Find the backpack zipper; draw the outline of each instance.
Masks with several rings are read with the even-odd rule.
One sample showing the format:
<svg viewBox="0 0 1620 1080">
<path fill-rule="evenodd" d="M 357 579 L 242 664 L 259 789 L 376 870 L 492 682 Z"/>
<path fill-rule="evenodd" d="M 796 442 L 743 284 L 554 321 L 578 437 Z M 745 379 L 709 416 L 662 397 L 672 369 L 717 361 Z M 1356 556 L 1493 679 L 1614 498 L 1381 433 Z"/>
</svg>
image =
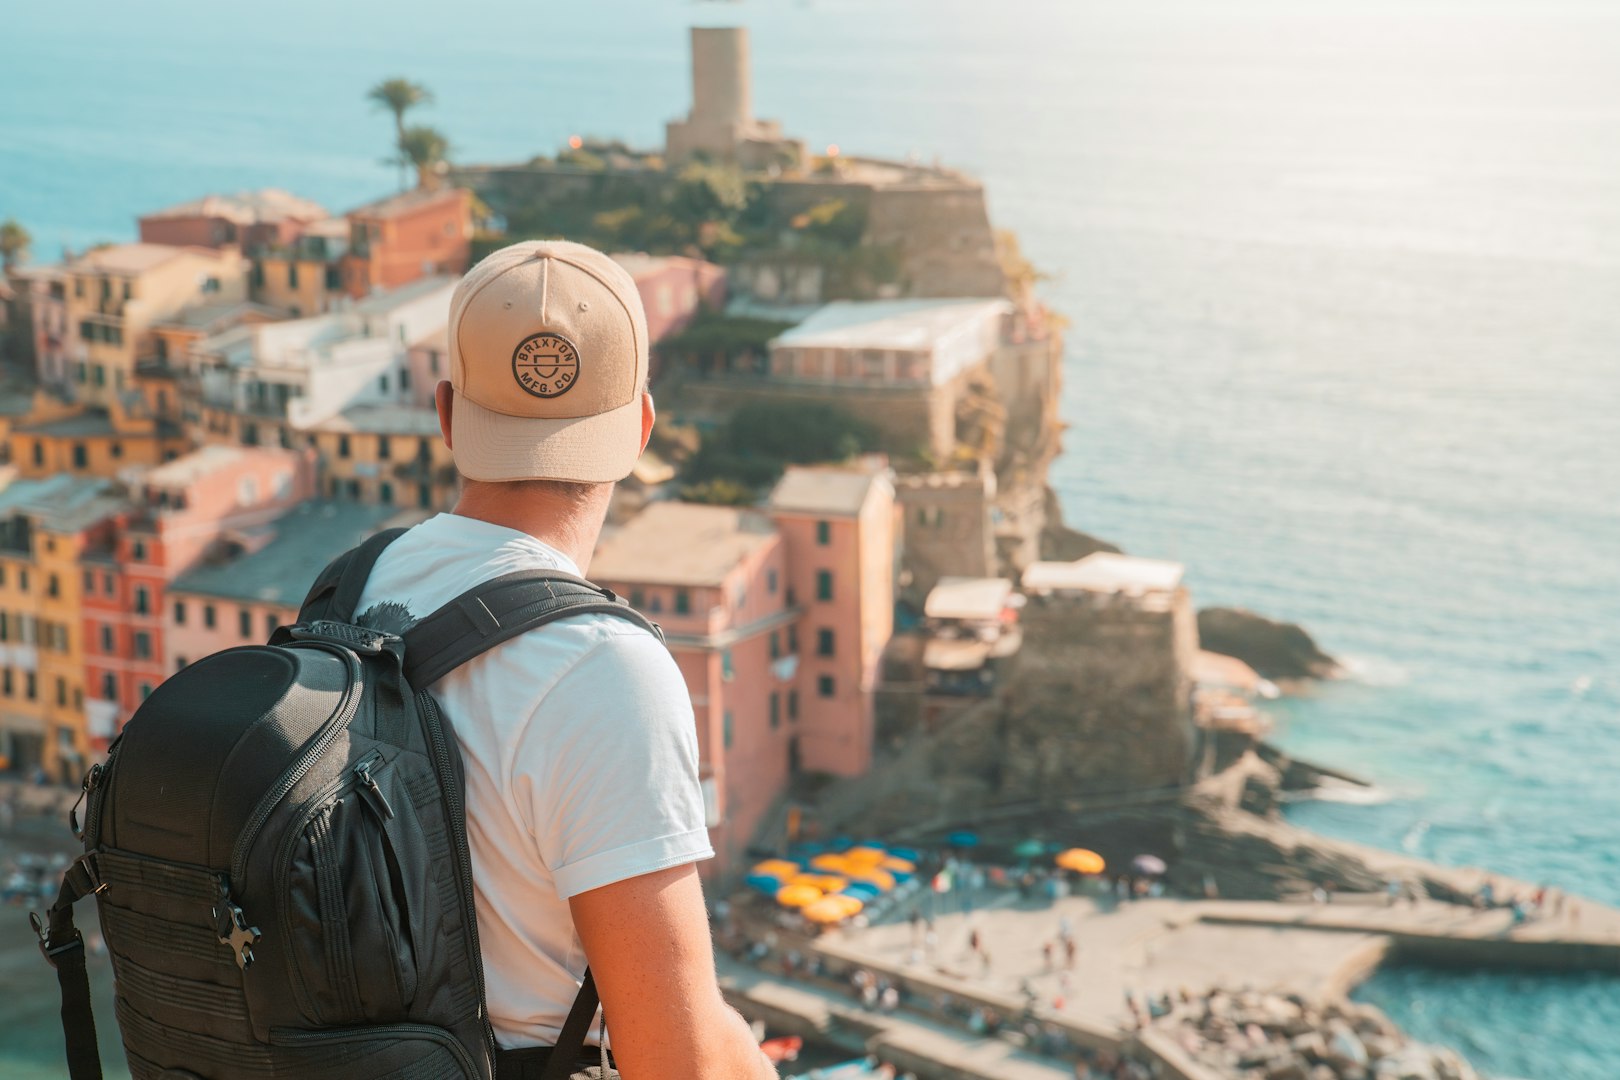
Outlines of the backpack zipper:
<svg viewBox="0 0 1620 1080">
<path fill-rule="evenodd" d="M 497 1046 L 488 1011 L 483 963 L 477 925 L 470 852 L 466 830 L 465 809 L 461 791 L 456 788 L 450 753 L 441 715 L 433 698 L 425 691 L 418 691 L 417 695 L 434 752 L 442 795 L 450 813 L 449 828 L 455 846 L 464 905 L 467 915 L 466 924 L 470 961 L 476 977 L 477 994 L 489 1064 L 493 1070 Z"/>
<path fill-rule="evenodd" d="M 307 646 L 336 654 L 347 662 L 351 675 L 350 685 L 339 705 L 337 713 L 329 719 L 300 758 L 258 803 L 239 837 L 232 854 L 230 880 L 239 883 L 244 877 L 247 854 L 266 821 L 289 791 L 303 778 L 318 757 L 342 731 L 346 730 L 358 710 L 360 697 L 356 691 L 361 684 L 360 662 L 352 652 L 338 647 L 313 642 Z"/>
</svg>

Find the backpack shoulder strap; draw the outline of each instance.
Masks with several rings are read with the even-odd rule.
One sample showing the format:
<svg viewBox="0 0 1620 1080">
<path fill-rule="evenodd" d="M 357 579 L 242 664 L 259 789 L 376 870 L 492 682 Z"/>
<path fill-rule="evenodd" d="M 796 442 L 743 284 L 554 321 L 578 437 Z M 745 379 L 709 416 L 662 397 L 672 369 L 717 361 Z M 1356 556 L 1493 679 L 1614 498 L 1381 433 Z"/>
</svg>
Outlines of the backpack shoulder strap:
<svg viewBox="0 0 1620 1080">
<path fill-rule="evenodd" d="M 470 589 L 421 620 L 405 634 L 405 674 L 412 688 L 420 690 L 496 645 L 558 619 L 585 613 L 600 613 L 622 618 L 646 629 L 662 642 L 662 631 L 609 589 L 562 571 L 532 570 L 509 573 Z"/>
<path fill-rule="evenodd" d="M 66 1045 L 70 1080 L 101 1080 L 102 1073 L 86 964 L 84 941 L 74 924 L 73 905 L 80 899 L 97 891 L 100 885 L 96 878 L 92 856 L 86 855 L 77 860 L 66 872 L 56 901 L 48 910 L 45 919 L 31 913 L 30 920 L 46 960 L 57 971 L 61 1000 L 61 1013 Z"/>
<path fill-rule="evenodd" d="M 298 622 L 310 622 L 323 619 L 346 623 L 352 621 L 358 603 L 374 565 L 384 549 L 407 530 L 403 528 L 395 528 L 378 533 L 341 555 L 326 567 L 316 579 L 300 608 Z"/>
</svg>

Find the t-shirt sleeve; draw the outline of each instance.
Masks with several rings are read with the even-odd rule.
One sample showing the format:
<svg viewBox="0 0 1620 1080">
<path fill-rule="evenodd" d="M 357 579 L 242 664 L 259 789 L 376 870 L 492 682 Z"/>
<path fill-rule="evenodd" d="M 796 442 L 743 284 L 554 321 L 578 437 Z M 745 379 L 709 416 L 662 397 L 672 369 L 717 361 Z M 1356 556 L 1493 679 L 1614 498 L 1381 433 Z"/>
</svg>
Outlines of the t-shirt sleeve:
<svg viewBox="0 0 1620 1080">
<path fill-rule="evenodd" d="M 539 701 L 513 765 L 527 784 L 532 814 L 530 824 L 540 852 L 563 899 L 629 878 L 712 857 L 699 778 L 696 730 L 687 686 L 667 648 L 650 635 L 630 627 L 611 632 L 580 659 Z"/>
</svg>

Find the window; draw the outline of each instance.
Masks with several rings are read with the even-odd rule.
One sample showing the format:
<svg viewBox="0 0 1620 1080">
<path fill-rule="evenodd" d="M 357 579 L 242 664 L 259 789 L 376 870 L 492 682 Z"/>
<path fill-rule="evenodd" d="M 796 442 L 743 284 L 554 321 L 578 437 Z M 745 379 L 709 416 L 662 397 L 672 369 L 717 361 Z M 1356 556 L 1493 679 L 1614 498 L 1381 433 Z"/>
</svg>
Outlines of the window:
<svg viewBox="0 0 1620 1080">
<path fill-rule="evenodd" d="M 817 655 L 823 657 L 831 657 L 835 655 L 834 642 L 834 630 L 826 628 L 820 628 L 817 633 Z"/>
<path fill-rule="evenodd" d="M 110 454 L 114 460 L 123 458 L 123 448 L 121 442 L 116 440 L 110 443 Z"/>
<path fill-rule="evenodd" d="M 770 633 L 769 642 L 769 651 L 770 657 L 773 661 L 781 658 L 781 648 L 780 631 L 774 630 Z"/>
<path fill-rule="evenodd" d="M 730 649 L 726 649 L 721 652 L 722 670 L 722 677 L 724 681 L 732 681 L 735 677 L 735 671 L 732 653 Z"/>
<path fill-rule="evenodd" d="M 729 709 L 724 711 L 723 718 L 723 746 L 728 749 L 732 747 L 734 739 L 734 731 L 733 714 Z"/>
<path fill-rule="evenodd" d="M 645 608 L 645 598 L 644 591 L 639 587 L 633 587 L 630 592 L 629 599 L 630 605 L 639 610 Z"/>
<path fill-rule="evenodd" d="M 774 595 L 777 593 L 779 584 L 778 579 L 778 573 L 776 569 L 772 568 L 767 570 L 767 590 L 769 594 Z"/>
<path fill-rule="evenodd" d="M 91 368 L 92 380 L 93 385 L 97 387 L 104 387 L 106 384 L 106 370 L 103 364 L 93 364 Z"/>
<path fill-rule="evenodd" d="M 816 574 L 816 591 L 817 599 L 821 601 L 831 601 L 833 597 L 833 577 L 831 571 L 825 570 L 818 570 Z"/>
<path fill-rule="evenodd" d="M 385 373 L 379 376 L 379 390 L 383 393 L 388 393 L 390 388 L 390 379 L 388 374 Z"/>
<path fill-rule="evenodd" d="M 402 393 L 410 391 L 410 372 L 408 368 L 401 368 L 399 371 L 399 388 Z"/>
<path fill-rule="evenodd" d="M 216 624 L 216 612 L 213 605 L 209 604 L 204 606 L 203 611 L 203 616 L 204 626 L 209 629 L 215 628 Z"/>
<path fill-rule="evenodd" d="M 29 571 L 25 568 L 20 568 L 18 575 L 18 587 L 20 591 L 25 592 L 29 591 Z"/>
<path fill-rule="evenodd" d="M 779 729 L 781 718 L 781 703 L 779 693 L 773 691 L 770 696 L 769 703 L 769 723 L 771 730 Z"/>
<path fill-rule="evenodd" d="M 799 650 L 798 630 L 797 623 L 788 625 L 787 650 L 789 654 L 797 654 Z"/>
<path fill-rule="evenodd" d="M 148 589 L 144 586 L 136 586 L 134 593 L 134 609 L 136 614 L 144 615 L 150 613 L 150 597 Z"/>
<path fill-rule="evenodd" d="M 93 572 L 86 569 L 83 573 L 83 591 L 88 594 L 93 592 L 95 580 Z"/>
<path fill-rule="evenodd" d="M 144 701 L 150 697 L 153 689 L 150 683 L 142 682 L 139 687 L 140 700 Z"/>
<path fill-rule="evenodd" d="M 146 548 L 144 542 L 139 539 L 132 541 L 131 550 L 131 557 L 134 562 L 146 562 Z"/>
<path fill-rule="evenodd" d="M 101 651 L 105 654 L 112 654 L 116 652 L 115 639 L 115 632 L 111 625 L 103 624 L 100 629 Z"/>
<path fill-rule="evenodd" d="M 0 675 L 0 691 L 7 697 L 12 696 L 14 692 L 13 671 L 10 667 L 6 667 Z"/>
<path fill-rule="evenodd" d="M 390 459 L 391 453 L 391 443 L 388 435 L 384 434 L 378 436 L 377 450 L 379 459 L 384 460 Z"/>
<path fill-rule="evenodd" d="M 32 701 L 37 700 L 37 677 L 35 672 L 30 671 L 25 673 L 25 696 L 27 700 Z"/>
<path fill-rule="evenodd" d="M 32 450 L 32 455 L 33 463 L 36 467 L 40 467 L 44 465 L 44 449 L 43 442 L 37 440 L 33 443 Z"/>
<path fill-rule="evenodd" d="M 102 682 L 103 698 L 110 701 L 116 701 L 118 698 L 118 688 L 116 675 L 112 673 L 104 673 Z"/>
<path fill-rule="evenodd" d="M 790 722 L 796 722 L 798 718 L 799 708 L 799 698 L 797 689 L 789 689 L 787 699 L 787 717 Z"/>
<path fill-rule="evenodd" d="M 663 605 L 661 593 L 654 593 L 649 599 L 647 610 L 651 614 L 661 614 Z"/>
<path fill-rule="evenodd" d="M 64 678 L 58 676 L 55 681 L 56 695 L 56 703 L 58 707 L 65 708 L 68 702 L 67 684 Z"/>
<path fill-rule="evenodd" d="M 152 644 L 149 632 L 143 631 L 136 631 L 133 636 L 133 646 L 135 657 L 141 660 L 151 659 L 152 649 Z"/>
<path fill-rule="evenodd" d="M 280 625 L 280 621 L 275 612 L 268 612 L 265 617 L 265 633 L 267 638 L 271 636 L 276 632 Z"/>
<path fill-rule="evenodd" d="M 836 686 L 834 678 L 830 676 L 823 675 L 818 678 L 817 682 L 819 695 L 823 698 L 831 698 L 835 696 Z"/>
<path fill-rule="evenodd" d="M 350 440 L 348 434 L 341 434 L 338 440 L 338 456 L 345 459 L 349 458 L 351 453 Z"/>
<path fill-rule="evenodd" d="M 74 468 L 81 469 L 87 468 L 88 463 L 87 450 L 85 444 L 81 443 L 73 443 L 71 450 L 72 460 Z"/>
<path fill-rule="evenodd" d="M 296 290 L 299 286 L 298 263 L 293 260 L 289 260 L 288 267 L 288 287 Z"/>
<path fill-rule="evenodd" d="M 185 625 L 187 612 L 184 601 L 176 600 L 174 603 L 174 620 L 175 624 L 181 626 Z"/>
<path fill-rule="evenodd" d="M 176 656 L 176 672 L 183 670 L 188 664 L 186 657 L 182 656 Z"/>
<path fill-rule="evenodd" d="M 251 638 L 252 634 L 252 630 L 251 613 L 246 609 L 239 609 L 239 626 L 240 636 L 244 638 Z"/>
<path fill-rule="evenodd" d="M 392 505 L 394 500 L 394 493 L 393 486 L 390 482 L 384 481 L 379 484 L 379 502 L 383 505 Z"/>
<path fill-rule="evenodd" d="M 251 276 L 251 285 L 256 289 L 262 289 L 265 284 L 265 277 L 264 266 L 262 261 L 255 260 L 252 267 Z"/>
<path fill-rule="evenodd" d="M 826 546 L 830 545 L 830 522 L 823 520 L 816 522 L 816 541 L 819 546 Z"/>
<path fill-rule="evenodd" d="M 115 595 L 115 584 L 113 575 L 110 573 L 103 573 L 103 594 L 109 597 Z"/>
<path fill-rule="evenodd" d="M 59 575 L 52 573 L 48 576 L 47 583 L 47 595 L 51 598 L 58 598 L 60 595 L 60 584 Z"/>
<path fill-rule="evenodd" d="M 677 589 L 675 593 L 674 604 L 674 610 L 676 614 L 688 614 L 690 611 L 690 596 L 688 590 L 684 589 Z"/>
</svg>

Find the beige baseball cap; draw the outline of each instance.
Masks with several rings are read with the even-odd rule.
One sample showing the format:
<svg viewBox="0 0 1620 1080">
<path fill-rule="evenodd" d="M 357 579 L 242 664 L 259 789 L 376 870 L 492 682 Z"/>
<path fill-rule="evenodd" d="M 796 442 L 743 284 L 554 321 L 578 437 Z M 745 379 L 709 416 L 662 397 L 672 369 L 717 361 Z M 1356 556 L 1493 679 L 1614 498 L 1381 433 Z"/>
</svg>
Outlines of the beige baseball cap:
<svg viewBox="0 0 1620 1080">
<path fill-rule="evenodd" d="M 466 478 L 483 481 L 547 479 L 589 482 L 617 481 L 630 473 L 641 450 L 641 397 L 648 373 L 648 336 L 645 315 L 633 278 L 611 258 L 585 245 L 562 241 L 526 241 L 488 255 L 465 276 L 453 294 L 448 330 L 451 383 L 453 387 L 452 441 L 455 466 Z"/>
</svg>

